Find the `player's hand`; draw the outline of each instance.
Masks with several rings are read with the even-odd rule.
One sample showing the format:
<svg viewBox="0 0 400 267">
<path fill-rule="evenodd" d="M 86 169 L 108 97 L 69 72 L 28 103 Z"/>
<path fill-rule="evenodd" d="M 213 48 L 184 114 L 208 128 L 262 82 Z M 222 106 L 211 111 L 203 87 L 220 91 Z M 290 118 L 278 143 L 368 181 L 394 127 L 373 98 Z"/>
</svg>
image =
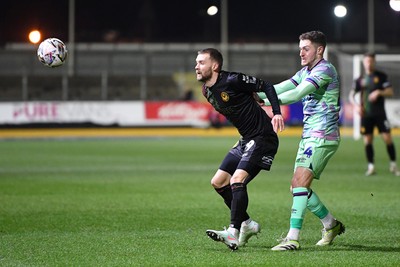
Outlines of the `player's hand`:
<svg viewBox="0 0 400 267">
<path fill-rule="evenodd" d="M 363 116 L 363 112 L 364 114 L 362 106 L 358 105 L 354 105 L 353 108 L 354 108 L 356 113 L 361 116 Z"/>
<path fill-rule="evenodd" d="M 274 115 L 271 121 L 273 128 L 276 133 L 278 133 L 278 131 L 282 132 L 283 131 L 285 127 L 284 123 L 284 119 L 283 119 L 282 115 Z"/>
<path fill-rule="evenodd" d="M 378 98 L 380 95 L 380 90 L 376 90 L 372 92 L 368 95 L 368 100 L 371 102 L 375 102 Z"/>
</svg>

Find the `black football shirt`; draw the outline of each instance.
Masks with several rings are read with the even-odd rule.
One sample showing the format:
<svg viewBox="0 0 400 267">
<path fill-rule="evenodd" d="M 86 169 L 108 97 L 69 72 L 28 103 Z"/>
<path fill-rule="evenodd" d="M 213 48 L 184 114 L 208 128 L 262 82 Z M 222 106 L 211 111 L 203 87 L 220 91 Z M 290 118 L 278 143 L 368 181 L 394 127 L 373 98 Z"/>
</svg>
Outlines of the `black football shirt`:
<svg viewBox="0 0 400 267">
<path fill-rule="evenodd" d="M 210 87 L 203 86 L 203 94 L 211 105 L 220 113 L 224 115 L 238 130 L 238 131 L 244 139 L 251 138 L 255 136 L 272 134 L 273 130 L 271 120 L 267 114 L 253 97 L 253 93 L 258 92 L 265 92 L 270 101 L 275 115 L 281 114 L 277 95 L 272 85 L 260 79 L 240 73 L 221 71 L 215 84 Z"/>
</svg>

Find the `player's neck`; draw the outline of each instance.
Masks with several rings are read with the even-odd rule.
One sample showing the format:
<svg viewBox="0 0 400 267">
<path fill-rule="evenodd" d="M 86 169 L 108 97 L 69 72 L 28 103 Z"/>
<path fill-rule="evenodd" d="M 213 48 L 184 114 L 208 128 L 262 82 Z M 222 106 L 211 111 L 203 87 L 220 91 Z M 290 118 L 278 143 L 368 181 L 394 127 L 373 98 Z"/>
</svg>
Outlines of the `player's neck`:
<svg viewBox="0 0 400 267">
<path fill-rule="evenodd" d="M 216 82 L 218 78 L 219 74 L 220 73 L 213 73 L 212 77 L 208 80 L 205 82 L 205 86 L 208 87 L 212 87 Z"/>
<path fill-rule="evenodd" d="M 375 70 L 370 69 L 366 69 L 365 72 L 367 75 L 371 75 L 374 71 Z"/>
<path fill-rule="evenodd" d="M 309 63 L 308 69 L 310 70 L 314 68 L 319 62 L 323 60 L 323 58 L 321 57 L 317 57 L 310 65 Z"/>
</svg>

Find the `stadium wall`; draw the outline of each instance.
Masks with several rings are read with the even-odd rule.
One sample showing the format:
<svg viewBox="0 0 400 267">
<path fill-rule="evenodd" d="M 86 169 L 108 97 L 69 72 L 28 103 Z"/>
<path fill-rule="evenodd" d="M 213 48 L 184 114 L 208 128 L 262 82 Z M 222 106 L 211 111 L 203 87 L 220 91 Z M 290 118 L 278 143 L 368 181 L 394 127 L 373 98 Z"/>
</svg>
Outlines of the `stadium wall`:
<svg viewBox="0 0 400 267">
<path fill-rule="evenodd" d="M 126 127 L 182 126 L 189 127 L 209 127 L 214 110 L 209 103 L 193 101 L 40 101 L 36 102 L 10 102 L 0 103 L 0 127 L 46 126 L 57 125 L 64 127 L 74 125 L 89 125 L 107 127 L 111 126 Z M 302 120 L 303 116 L 301 103 L 297 103 L 286 106 L 282 106 L 282 112 L 287 125 L 302 125 Z M 388 118 L 393 127 L 400 127 L 400 100 L 387 100 L 386 103 Z M 343 105 L 341 116 L 341 123 L 346 125 L 353 120 L 353 112 L 350 104 L 347 103 Z M 272 115 L 270 107 L 263 107 L 270 116 Z"/>
<path fill-rule="evenodd" d="M 0 124 L 3 128 L 8 127 L 41 126 L 52 125 L 66 126 L 71 125 L 90 125 L 106 127 L 114 126 L 123 127 L 185 126 L 190 127 L 210 127 L 211 119 L 215 112 L 209 104 L 204 102 L 188 101 L 39 101 L 37 102 L 8 102 L 0 104 Z M 283 106 L 282 111 L 287 124 L 297 125 L 301 123 L 302 115 L 301 104 L 295 104 L 288 106 Z M 267 113 L 271 115 L 271 107 L 264 107 Z"/>
<path fill-rule="evenodd" d="M 53 69 L 43 67 L 35 55 L 35 46 L 26 44 L 9 44 L 0 50 L 0 89 L 0 128 L 13 127 L 23 127 L 30 125 L 51 126 L 55 124 L 62 127 L 71 125 L 132 126 L 188 126 L 203 127 L 209 123 L 209 118 L 198 118 L 206 109 L 211 112 L 201 93 L 200 85 L 193 75 L 194 57 L 197 50 L 209 46 L 218 47 L 218 44 L 77 44 L 74 75 L 69 75 L 65 66 Z M 294 74 L 299 69 L 298 44 L 232 44 L 229 48 L 229 69 L 254 75 L 272 82 L 278 82 Z M 363 44 L 331 44 L 329 48 L 328 59 L 336 65 L 341 77 L 342 98 L 343 104 L 341 119 L 342 125 L 353 126 L 353 113 L 347 97 L 354 78 L 353 68 L 354 56 L 364 51 L 367 47 Z M 399 61 L 394 62 L 390 56 L 391 61 L 380 65 L 389 75 L 395 90 L 395 98 L 387 100 L 388 117 L 394 127 L 400 127 Z M 301 102 L 283 108 L 287 125 L 302 125 L 302 113 Z M 194 91 L 193 100 L 203 104 L 180 102 L 183 94 L 188 89 Z M 377 44 L 376 48 L 383 54 L 399 54 L 399 50 L 391 50 L 387 45 Z M 157 116 L 160 111 L 160 117 L 148 119 L 147 114 Z"/>
</svg>

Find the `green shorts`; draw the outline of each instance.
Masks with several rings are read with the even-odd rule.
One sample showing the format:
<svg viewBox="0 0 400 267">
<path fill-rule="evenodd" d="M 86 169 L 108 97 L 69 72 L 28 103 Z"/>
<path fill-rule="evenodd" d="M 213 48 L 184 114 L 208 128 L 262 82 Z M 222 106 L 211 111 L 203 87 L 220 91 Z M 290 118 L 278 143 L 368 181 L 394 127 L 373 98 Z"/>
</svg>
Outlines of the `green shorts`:
<svg viewBox="0 0 400 267">
<path fill-rule="evenodd" d="M 340 140 L 333 141 L 319 138 L 310 137 L 310 138 L 301 139 L 298 150 L 295 163 L 295 169 L 298 167 L 303 167 L 309 169 L 314 175 L 314 179 L 319 179 L 321 174 L 326 166 L 330 158 L 334 155 L 337 150 L 339 146 Z"/>
</svg>

